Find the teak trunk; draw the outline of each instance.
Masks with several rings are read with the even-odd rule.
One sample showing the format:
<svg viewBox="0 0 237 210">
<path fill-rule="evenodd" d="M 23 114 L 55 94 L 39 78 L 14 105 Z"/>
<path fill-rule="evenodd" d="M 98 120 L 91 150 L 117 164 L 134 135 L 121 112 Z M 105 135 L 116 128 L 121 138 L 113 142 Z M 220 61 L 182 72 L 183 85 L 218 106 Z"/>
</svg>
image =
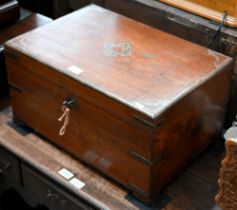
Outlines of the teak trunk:
<svg viewBox="0 0 237 210">
<path fill-rule="evenodd" d="M 7 63 L 12 106 L 15 120 L 29 126 L 53 142 L 103 173 L 117 181 L 132 191 L 135 196 L 146 203 L 151 203 L 154 197 L 158 195 L 161 189 L 198 154 L 211 142 L 213 137 L 222 127 L 229 91 L 232 61 L 230 58 L 147 26 L 96 6 L 92 5 L 59 19 L 48 25 L 18 37 L 6 44 L 7 56 Z M 65 127 L 65 135 L 59 135 L 59 131 Z M 57 121 L 66 109 L 62 122 Z"/>
</svg>

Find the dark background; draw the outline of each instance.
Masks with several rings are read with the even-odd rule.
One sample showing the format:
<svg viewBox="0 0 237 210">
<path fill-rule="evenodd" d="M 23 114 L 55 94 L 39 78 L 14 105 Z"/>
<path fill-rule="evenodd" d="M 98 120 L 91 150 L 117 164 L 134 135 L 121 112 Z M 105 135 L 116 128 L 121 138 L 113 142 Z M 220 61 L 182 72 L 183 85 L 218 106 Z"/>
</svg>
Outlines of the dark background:
<svg viewBox="0 0 237 210">
<path fill-rule="evenodd" d="M 35 207 L 31 207 L 27 204 L 24 201 L 20 195 L 15 190 L 11 189 L 10 190 L 3 192 L 5 193 L 0 193 L 0 210 L 49 210 L 45 206 L 39 205 Z"/>
<path fill-rule="evenodd" d="M 21 6 L 33 11 L 36 12 L 43 14 L 49 17 L 53 17 L 53 4 L 52 0 L 18 0 L 18 1 L 20 5 Z"/>
</svg>

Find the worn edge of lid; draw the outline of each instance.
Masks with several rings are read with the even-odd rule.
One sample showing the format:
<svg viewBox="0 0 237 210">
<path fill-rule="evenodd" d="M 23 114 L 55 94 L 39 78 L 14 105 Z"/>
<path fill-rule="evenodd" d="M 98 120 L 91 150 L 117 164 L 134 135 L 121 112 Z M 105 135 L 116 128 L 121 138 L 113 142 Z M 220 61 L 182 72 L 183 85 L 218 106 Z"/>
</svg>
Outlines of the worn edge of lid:
<svg viewBox="0 0 237 210">
<path fill-rule="evenodd" d="M 117 95 L 110 92 L 104 91 L 103 88 L 98 89 L 95 85 L 84 81 L 77 77 L 72 73 L 62 68 L 54 66 L 43 59 L 40 59 L 32 54 L 26 50 L 22 49 L 21 47 L 15 46 L 14 41 L 20 38 L 26 34 L 31 33 L 32 31 L 36 31 L 44 27 L 43 26 L 34 30 L 27 32 L 12 39 L 8 41 L 4 44 L 5 47 L 14 49 L 27 56 L 44 65 L 45 65 L 51 69 L 55 70 L 58 72 L 63 74 L 69 78 L 79 82 L 84 85 L 114 100 L 119 102 L 124 105 L 135 110 L 140 113 L 148 117 L 152 120 L 156 120 L 159 116 L 167 110 L 174 104 L 181 100 L 183 97 L 199 87 L 207 81 L 223 70 L 229 65 L 233 62 L 233 59 L 223 54 L 196 44 L 189 41 L 168 33 L 139 22 L 132 19 L 109 10 L 98 6 L 91 3 L 95 9 L 101 8 L 100 9 L 116 14 L 125 18 L 129 20 L 145 26 L 150 28 L 154 30 L 157 30 L 168 35 L 176 38 L 197 46 L 201 48 L 207 49 L 209 54 L 213 53 L 221 55 L 225 57 L 225 60 L 217 68 L 213 69 L 211 73 L 207 74 L 208 76 L 200 79 L 192 85 L 192 88 L 188 88 L 182 92 L 175 98 L 164 107 L 161 108 L 157 111 L 152 112 L 147 109 L 140 109 Z M 49 26 L 49 25 L 59 21 L 69 15 L 71 15 L 71 13 L 50 23 L 45 25 L 45 26 Z M 80 10 L 86 9 L 91 6 L 89 5 Z M 75 11 L 74 13 L 79 11 Z"/>
<path fill-rule="evenodd" d="M 62 68 L 54 66 L 48 63 L 45 60 L 37 58 L 37 57 L 32 55 L 26 51 L 25 51 L 20 48 L 13 46 L 8 42 L 4 45 L 7 47 L 15 49 L 23 54 L 27 55 L 27 56 L 32 58 L 42 64 L 45 65 L 51 69 L 56 70 L 57 72 L 62 74 L 73 80 L 77 81 L 86 86 L 112 99 L 118 101 L 124 105 L 125 105 L 155 120 L 160 114 L 164 112 L 168 109 L 174 104 L 181 100 L 184 96 L 188 95 L 191 92 L 199 87 L 207 81 L 212 78 L 217 74 L 225 70 L 227 66 L 231 64 L 233 62 L 233 58 L 227 57 L 226 58 L 222 64 L 216 68 L 210 73 L 208 74 L 209 75 L 198 80 L 198 82 L 194 83 L 191 88 L 188 88 L 170 102 L 164 107 L 160 109 L 155 113 L 151 113 L 150 111 L 137 108 L 137 107 L 129 103 L 129 101 L 125 100 L 117 95 L 110 92 L 104 91 L 103 88 L 99 88 L 92 84 L 84 81 L 79 78 L 76 77 L 71 73 Z"/>
</svg>

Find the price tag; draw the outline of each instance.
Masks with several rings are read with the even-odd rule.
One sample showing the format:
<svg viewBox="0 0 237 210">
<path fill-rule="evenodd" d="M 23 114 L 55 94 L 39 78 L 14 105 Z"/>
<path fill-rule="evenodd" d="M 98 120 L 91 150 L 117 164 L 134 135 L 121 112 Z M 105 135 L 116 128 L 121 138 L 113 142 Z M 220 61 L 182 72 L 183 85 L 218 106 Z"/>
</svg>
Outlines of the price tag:
<svg viewBox="0 0 237 210">
<path fill-rule="evenodd" d="M 74 178 L 74 174 L 72 173 L 68 170 L 64 168 L 62 168 L 62 169 L 58 171 L 58 174 L 67 180 L 70 180 L 73 176 Z"/>
<path fill-rule="evenodd" d="M 72 179 L 68 182 L 78 189 L 80 189 L 84 187 L 85 185 L 86 184 L 77 178 L 74 178 Z"/>
<path fill-rule="evenodd" d="M 237 127 L 233 126 L 231 127 L 225 132 L 224 137 L 226 140 L 232 138 L 237 138 Z"/>
</svg>

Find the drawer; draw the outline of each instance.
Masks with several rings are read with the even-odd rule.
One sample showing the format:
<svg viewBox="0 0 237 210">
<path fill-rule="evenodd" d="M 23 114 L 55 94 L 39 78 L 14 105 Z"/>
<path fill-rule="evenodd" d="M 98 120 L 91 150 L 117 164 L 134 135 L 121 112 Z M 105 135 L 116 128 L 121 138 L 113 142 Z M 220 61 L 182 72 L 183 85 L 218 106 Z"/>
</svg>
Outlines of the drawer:
<svg viewBox="0 0 237 210">
<path fill-rule="evenodd" d="M 21 182 L 20 167 L 19 160 L 13 155 L 2 148 L 0 148 L 0 185 L 6 185 L 12 187 L 16 186 L 20 186 Z"/>
<path fill-rule="evenodd" d="M 29 167 L 23 164 L 22 163 L 22 168 L 23 184 L 25 189 L 29 192 L 37 196 L 38 197 L 40 202 L 44 202 L 42 204 L 46 205 L 49 209 L 54 210 L 93 210 L 94 208 L 85 203 L 81 200 L 78 199 L 74 197 L 64 190 L 52 182 Z"/>
</svg>

